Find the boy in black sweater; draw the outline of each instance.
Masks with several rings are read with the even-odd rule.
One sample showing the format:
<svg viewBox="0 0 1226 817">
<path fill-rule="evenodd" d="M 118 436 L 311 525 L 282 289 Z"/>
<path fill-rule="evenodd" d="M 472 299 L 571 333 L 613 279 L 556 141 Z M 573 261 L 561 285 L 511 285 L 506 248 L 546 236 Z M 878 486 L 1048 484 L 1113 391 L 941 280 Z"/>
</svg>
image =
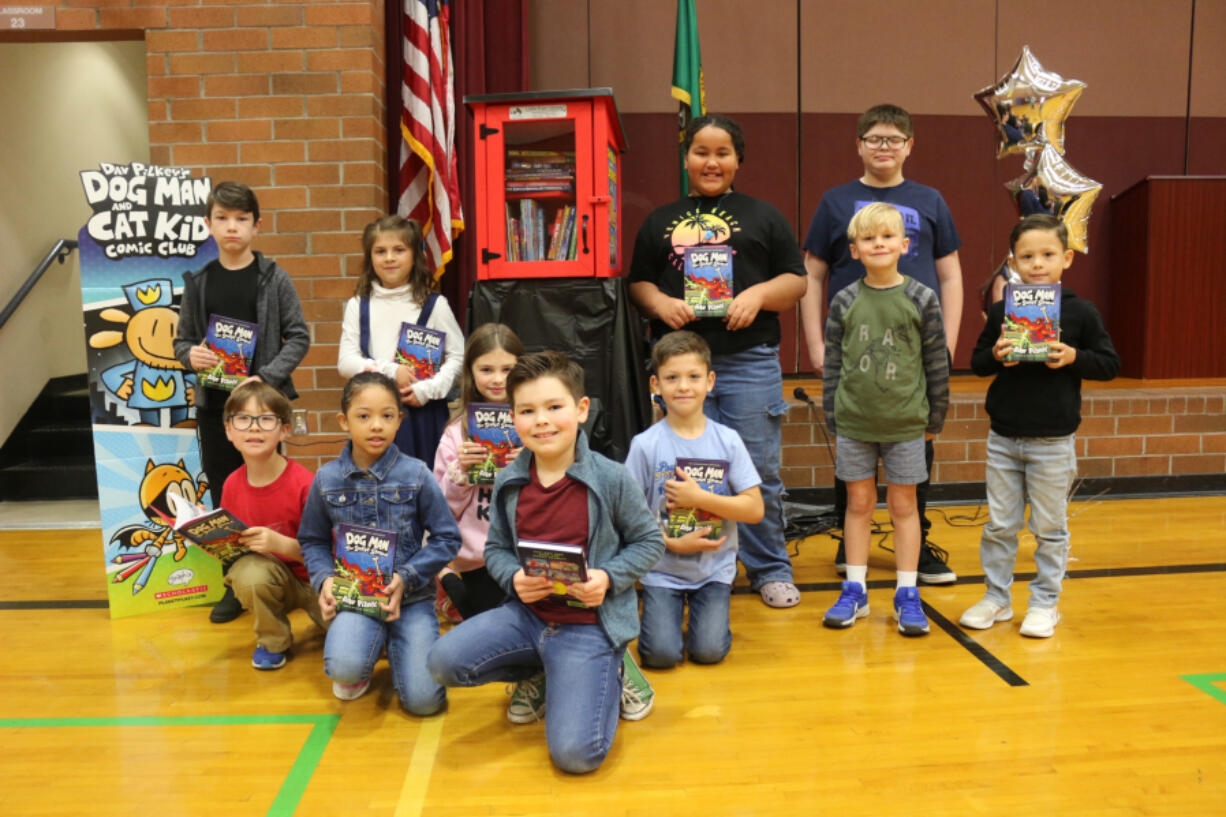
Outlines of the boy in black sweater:
<svg viewBox="0 0 1226 817">
<path fill-rule="evenodd" d="M 1081 421 L 1081 379 L 1110 380 L 1117 375 L 1121 363 L 1095 306 L 1063 287 L 1060 304 L 1060 341 L 1049 345 L 1048 361 L 1022 363 L 1004 360 L 1014 346 L 1002 335 L 1004 301 L 993 304 L 972 356 L 972 369 L 979 376 L 997 375 L 987 392 L 986 407 L 991 423 L 987 446 L 986 483 L 990 518 L 980 541 L 986 588 L 985 598 L 966 611 L 959 621 L 964 627 L 981 630 L 1012 618 L 1010 589 L 1027 496 L 1031 503 L 1030 528 L 1036 540 L 1036 577 L 1030 584 L 1030 603 L 1019 632 L 1026 637 L 1051 637 L 1060 618 L 1057 604 L 1068 556 L 1067 498 L 1076 471 L 1075 432 Z M 1066 225 L 1052 215 L 1038 214 L 1024 217 L 1011 231 L 1010 243 L 1017 270 L 1026 284 L 1057 283 L 1072 261 Z"/>
</svg>

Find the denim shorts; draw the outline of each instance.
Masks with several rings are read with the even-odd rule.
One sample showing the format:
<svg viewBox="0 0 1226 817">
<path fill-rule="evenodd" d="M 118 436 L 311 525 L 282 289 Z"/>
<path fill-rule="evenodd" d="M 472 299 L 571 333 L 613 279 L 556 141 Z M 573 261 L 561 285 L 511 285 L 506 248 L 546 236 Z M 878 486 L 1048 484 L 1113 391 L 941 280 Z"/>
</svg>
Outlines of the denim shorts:
<svg viewBox="0 0 1226 817">
<path fill-rule="evenodd" d="M 925 440 L 923 436 L 911 440 L 899 442 L 867 442 L 836 435 L 836 476 L 845 482 L 876 478 L 878 458 L 883 462 L 887 483 L 903 485 L 912 485 L 924 482 L 928 477 L 925 459 Z"/>
</svg>

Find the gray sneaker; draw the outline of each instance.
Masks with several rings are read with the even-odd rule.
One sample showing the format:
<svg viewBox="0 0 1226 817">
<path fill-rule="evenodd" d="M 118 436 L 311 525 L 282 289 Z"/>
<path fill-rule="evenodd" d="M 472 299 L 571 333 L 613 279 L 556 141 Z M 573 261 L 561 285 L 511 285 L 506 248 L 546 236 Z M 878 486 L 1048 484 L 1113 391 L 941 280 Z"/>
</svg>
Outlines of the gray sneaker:
<svg viewBox="0 0 1226 817">
<path fill-rule="evenodd" d="M 506 715 L 509 721 L 518 724 L 532 723 L 543 718 L 546 704 L 546 677 L 543 671 L 531 677 L 513 684 L 509 692 L 511 696 Z"/>
<path fill-rule="evenodd" d="M 633 721 L 643 719 L 650 713 L 654 705 L 654 690 L 632 657 L 629 650 L 625 650 L 623 659 L 622 692 L 620 707 L 620 718 Z"/>
</svg>

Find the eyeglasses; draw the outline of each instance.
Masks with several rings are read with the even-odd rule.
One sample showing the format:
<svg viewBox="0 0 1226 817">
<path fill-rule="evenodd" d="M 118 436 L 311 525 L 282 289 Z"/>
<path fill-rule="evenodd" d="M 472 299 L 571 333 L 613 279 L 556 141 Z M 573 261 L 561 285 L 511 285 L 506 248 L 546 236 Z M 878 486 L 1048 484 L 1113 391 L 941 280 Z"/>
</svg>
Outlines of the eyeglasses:
<svg viewBox="0 0 1226 817">
<path fill-rule="evenodd" d="M 860 141 L 874 149 L 879 149 L 887 146 L 892 149 L 899 149 L 908 141 L 908 137 L 898 136 L 890 136 L 868 135 L 860 137 Z"/>
<path fill-rule="evenodd" d="M 281 424 L 281 419 L 275 414 L 250 415 L 246 414 L 231 414 L 227 418 L 232 427 L 240 431 L 250 430 L 253 426 L 258 426 L 259 430 L 267 432 L 275 431 Z"/>
</svg>

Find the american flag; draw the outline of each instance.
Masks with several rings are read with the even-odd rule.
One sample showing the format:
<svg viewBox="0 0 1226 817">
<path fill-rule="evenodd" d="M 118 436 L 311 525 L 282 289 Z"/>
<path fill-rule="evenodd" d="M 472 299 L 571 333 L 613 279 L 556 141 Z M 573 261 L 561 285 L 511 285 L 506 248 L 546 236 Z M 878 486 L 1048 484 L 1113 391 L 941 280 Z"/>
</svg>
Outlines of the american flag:
<svg viewBox="0 0 1226 817">
<path fill-rule="evenodd" d="M 450 0 L 403 0 L 403 45 L 401 130 L 402 134 L 398 211 L 400 215 L 413 218 L 423 225 L 427 259 L 436 276 L 441 276 L 445 264 L 453 257 L 452 240 L 464 227 L 456 168 L 454 140 L 455 115 L 453 62 L 449 36 Z"/>
</svg>

